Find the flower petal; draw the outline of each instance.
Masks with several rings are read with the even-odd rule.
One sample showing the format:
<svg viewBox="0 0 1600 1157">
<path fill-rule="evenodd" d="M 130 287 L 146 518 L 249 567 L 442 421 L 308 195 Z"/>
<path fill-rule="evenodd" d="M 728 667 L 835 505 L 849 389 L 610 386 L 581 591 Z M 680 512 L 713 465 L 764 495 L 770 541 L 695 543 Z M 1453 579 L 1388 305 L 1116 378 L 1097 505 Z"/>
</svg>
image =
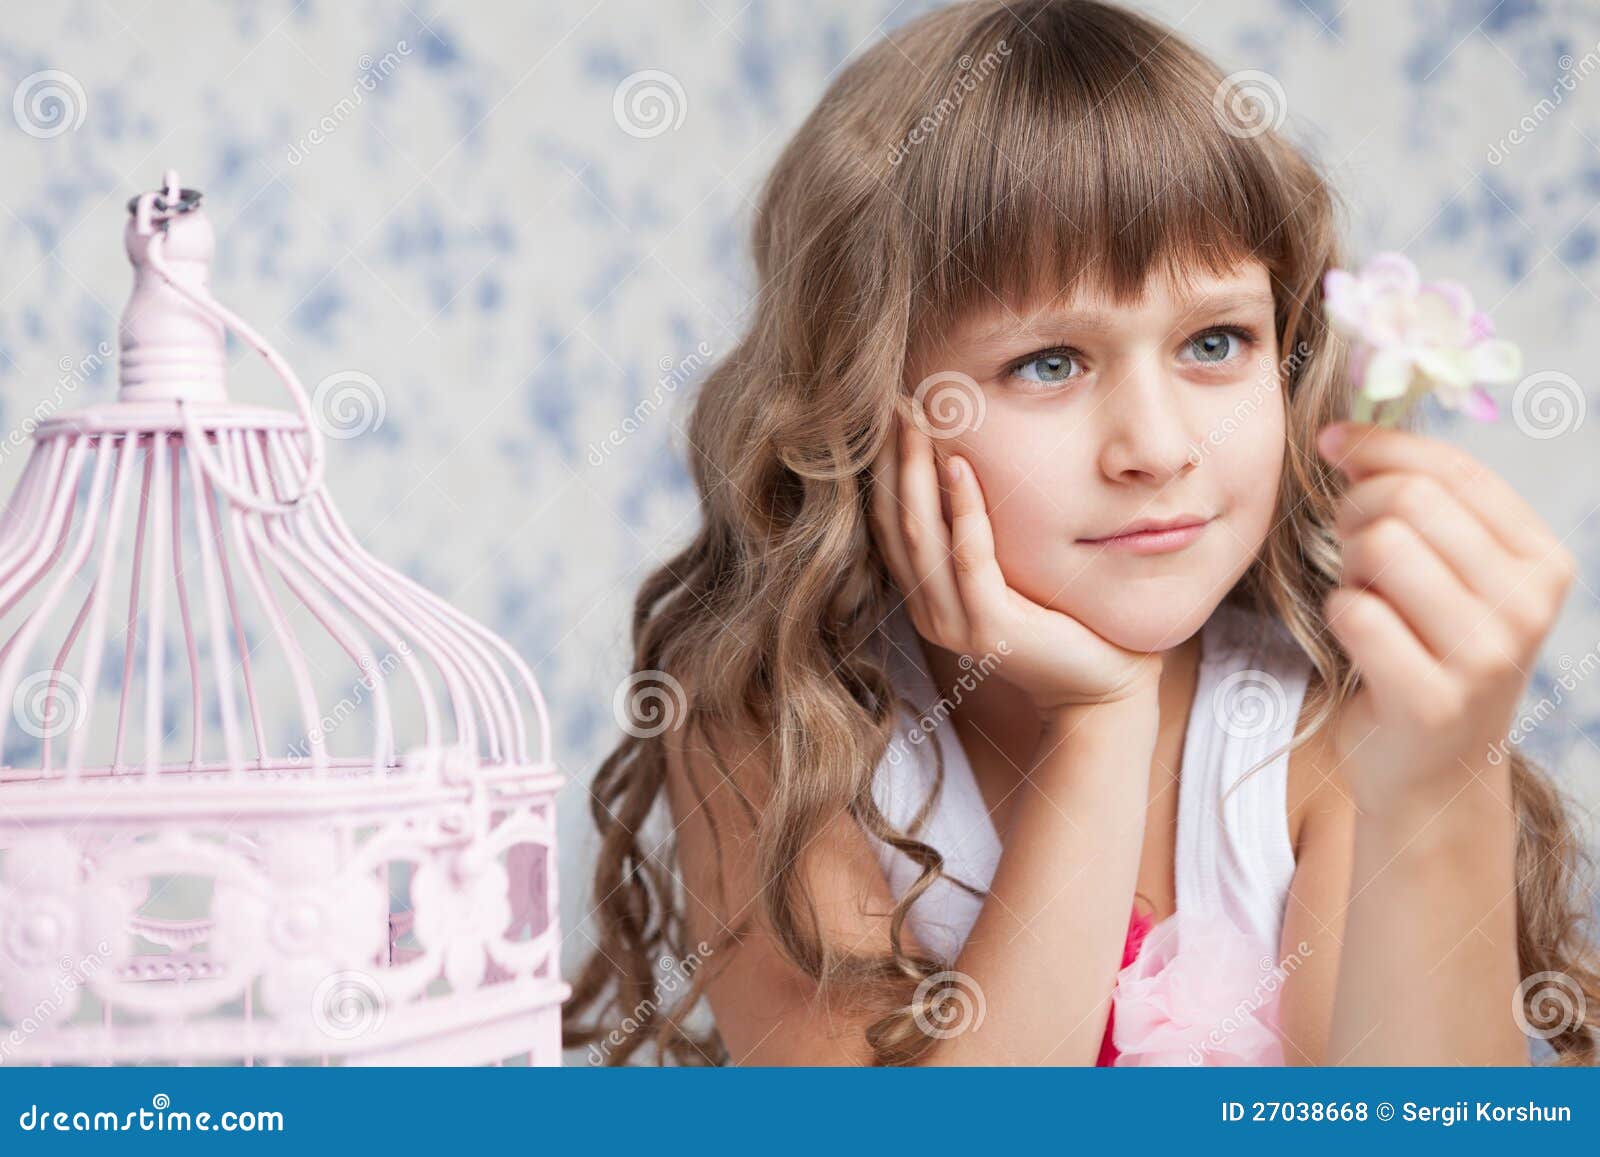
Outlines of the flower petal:
<svg viewBox="0 0 1600 1157">
<path fill-rule="evenodd" d="M 1454 314 L 1470 324 L 1471 320 L 1477 312 L 1469 289 L 1460 282 L 1452 280 L 1435 280 L 1420 286 L 1418 291 L 1419 295 L 1427 295 L 1439 298 L 1446 302 Z"/>
<path fill-rule="evenodd" d="M 1360 389 L 1369 398 L 1380 401 L 1401 397 L 1408 391 L 1415 369 L 1411 351 L 1399 348 L 1385 348 L 1374 351 L 1366 366 L 1365 376 Z"/>
<path fill-rule="evenodd" d="M 1462 410 L 1477 421 L 1491 422 L 1497 420 L 1499 416 L 1498 406 L 1495 401 L 1482 386 L 1474 386 L 1466 395 Z"/>
<path fill-rule="evenodd" d="M 1329 317 L 1337 327 L 1352 333 L 1359 333 L 1366 313 L 1366 300 L 1362 287 L 1354 275 L 1344 270 L 1332 269 L 1324 277 L 1324 307 Z"/>
<path fill-rule="evenodd" d="M 1362 281 L 1370 290 L 1379 290 L 1405 297 L 1414 297 L 1420 286 L 1420 276 L 1414 263 L 1402 253 L 1395 251 L 1387 251 L 1375 255 L 1363 266 L 1360 275 Z"/>
<path fill-rule="evenodd" d="M 1464 391 L 1472 385 L 1475 379 L 1464 351 L 1449 347 L 1423 347 L 1413 351 L 1416 361 L 1416 367 L 1427 380 L 1428 387 L 1440 393 Z"/>
<path fill-rule="evenodd" d="M 1522 371 L 1522 355 L 1519 347 L 1513 343 L 1502 339 L 1490 339 L 1477 342 L 1466 350 L 1466 362 L 1467 372 L 1473 382 L 1502 383 L 1516 380 Z"/>
<path fill-rule="evenodd" d="M 1410 335 L 1413 341 L 1426 345 L 1452 347 L 1464 346 L 1472 340 L 1471 328 L 1471 299 L 1464 289 L 1451 283 L 1436 283 L 1424 287 L 1418 294 Z"/>
</svg>

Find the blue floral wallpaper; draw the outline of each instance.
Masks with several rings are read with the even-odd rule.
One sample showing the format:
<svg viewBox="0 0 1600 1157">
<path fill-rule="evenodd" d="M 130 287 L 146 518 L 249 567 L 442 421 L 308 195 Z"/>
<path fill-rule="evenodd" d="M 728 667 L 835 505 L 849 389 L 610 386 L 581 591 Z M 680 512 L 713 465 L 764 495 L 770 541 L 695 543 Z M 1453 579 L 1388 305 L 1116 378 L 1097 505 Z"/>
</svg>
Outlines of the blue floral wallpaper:
<svg viewBox="0 0 1600 1157">
<path fill-rule="evenodd" d="M 617 735 L 612 696 L 628 668 L 627 615 L 637 583 L 689 536 L 697 516 L 681 436 L 695 381 L 732 345 L 746 320 L 753 279 L 744 245 L 757 183 L 832 76 L 866 46 L 934 4 L 885 0 L 542 0 L 532 3 L 288 0 L 148 3 L 5 4 L 0 76 L 12 98 L 0 185 L 0 428 L 14 429 L 74 363 L 93 367 L 73 387 L 84 404 L 115 392 L 115 326 L 130 283 L 120 239 L 127 199 L 173 168 L 204 193 L 219 236 L 213 289 L 281 349 L 341 431 L 328 465 L 331 493 L 369 548 L 503 634 L 531 664 L 552 707 L 556 753 L 569 780 L 561 823 L 566 968 L 588 953 L 588 876 L 594 849 L 584 784 Z M 1532 683 L 1526 746 L 1592 814 L 1600 799 L 1600 397 L 1600 9 L 1590 0 L 1259 0 L 1162 0 L 1137 6 L 1179 27 L 1231 71 L 1258 70 L 1281 94 L 1286 127 L 1328 166 L 1349 204 L 1348 237 L 1355 254 L 1402 248 L 1431 274 L 1464 280 L 1525 352 L 1530 377 L 1516 420 L 1481 426 L 1440 413 L 1435 424 L 1507 477 L 1579 554 L 1583 573 Z M 289 402 L 260 361 L 235 345 L 234 394 L 270 406 Z M 14 485 L 24 454 L 0 456 L 0 487 Z"/>
</svg>

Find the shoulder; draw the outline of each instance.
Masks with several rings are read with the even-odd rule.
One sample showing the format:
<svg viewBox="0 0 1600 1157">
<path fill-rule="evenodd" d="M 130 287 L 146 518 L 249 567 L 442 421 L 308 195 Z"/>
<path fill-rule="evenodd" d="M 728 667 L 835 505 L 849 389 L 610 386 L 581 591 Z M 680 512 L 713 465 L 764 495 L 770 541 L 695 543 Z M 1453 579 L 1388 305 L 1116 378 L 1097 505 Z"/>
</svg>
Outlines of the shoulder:
<svg viewBox="0 0 1600 1157">
<path fill-rule="evenodd" d="M 860 1065 L 874 1063 L 867 1032 L 881 1012 L 823 995 L 817 979 L 795 956 L 796 929 L 802 924 L 834 953 L 842 950 L 886 957 L 893 953 L 895 900 L 865 833 L 846 806 L 817 809 L 809 792 L 782 789 L 776 738 L 745 726 L 685 724 L 661 734 L 672 832 L 670 857 L 675 861 L 686 940 L 713 944 L 716 961 L 704 988 L 720 1036 L 734 1064 Z M 926 950 L 907 927 L 898 938 L 902 950 L 926 956 Z"/>
</svg>

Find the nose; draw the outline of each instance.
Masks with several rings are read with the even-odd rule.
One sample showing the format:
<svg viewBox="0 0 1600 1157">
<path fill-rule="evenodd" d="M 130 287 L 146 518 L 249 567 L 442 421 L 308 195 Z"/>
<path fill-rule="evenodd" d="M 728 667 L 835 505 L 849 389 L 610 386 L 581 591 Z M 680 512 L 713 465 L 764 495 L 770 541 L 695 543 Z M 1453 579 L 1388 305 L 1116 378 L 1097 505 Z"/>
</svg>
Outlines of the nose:
<svg viewBox="0 0 1600 1157">
<path fill-rule="evenodd" d="M 1099 407 L 1103 432 L 1100 456 L 1101 471 L 1112 481 L 1164 485 L 1198 464 L 1178 389 L 1160 364 L 1149 358 L 1133 363 L 1109 388 Z"/>
</svg>

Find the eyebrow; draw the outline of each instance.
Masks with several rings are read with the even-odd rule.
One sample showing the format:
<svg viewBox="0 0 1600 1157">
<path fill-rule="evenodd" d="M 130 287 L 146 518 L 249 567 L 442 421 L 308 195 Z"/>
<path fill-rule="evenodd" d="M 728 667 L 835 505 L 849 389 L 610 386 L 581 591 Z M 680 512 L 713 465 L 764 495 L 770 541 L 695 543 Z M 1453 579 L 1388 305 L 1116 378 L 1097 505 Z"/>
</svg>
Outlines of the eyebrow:
<svg viewBox="0 0 1600 1157">
<path fill-rule="evenodd" d="M 970 339 L 974 344 L 985 345 L 1006 343 L 1032 337 L 1042 337 L 1068 330 L 1090 333 L 1102 333 L 1110 329 L 1114 313 L 1102 311 L 1054 312 L 1046 308 L 1018 323 L 1006 318 L 972 334 Z M 1180 316 L 1186 318 L 1202 313 L 1231 311 L 1275 306 L 1275 300 L 1270 291 L 1226 289 L 1208 293 L 1202 293 L 1182 303 Z"/>
</svg>

